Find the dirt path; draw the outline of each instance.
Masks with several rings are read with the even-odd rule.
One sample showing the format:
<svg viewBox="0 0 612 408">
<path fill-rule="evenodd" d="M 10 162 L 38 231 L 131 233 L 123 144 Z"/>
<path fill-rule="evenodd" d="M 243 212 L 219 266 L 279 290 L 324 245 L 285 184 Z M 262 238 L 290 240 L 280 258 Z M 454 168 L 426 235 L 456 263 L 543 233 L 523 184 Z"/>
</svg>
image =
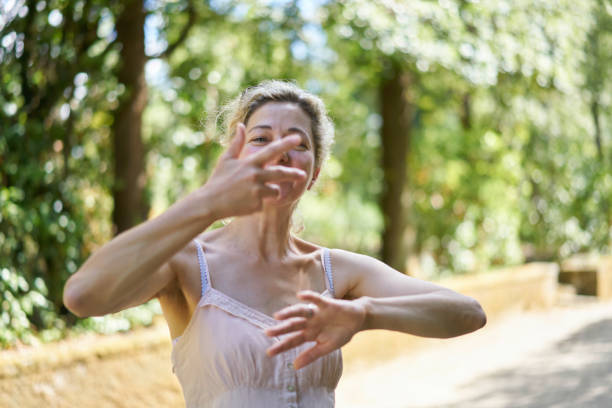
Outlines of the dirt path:
<svg viewBox="0 0 612 408">
<path fill-rule="evenodd" d="M 612 303 L 588 303 L 541 312 L 521 313 L 492 322 L 479 332 L 454 339 L 431 341 L 430 346 L 367 370 L 346 374 L 340 384 L 337 393 L 337 407 L 342 408 L 376 407 L 401 408 L 542 408 L 546 407 L 573 408 L 612 408 Z"/>
<path fill-rule="evenodd" d="M 450 340 L 430 340 L 386 363 L 346 361 L 347 368 L 337 391 L 337 408 L 377 407 L 402 408 L 473 408 L 612 407 L 612 303 L 590 303 L 541 312 L 520 313 L 491 322 L 480 332 Z M 117 340 L 135 343 L 113 353 L 96 352 L 104 358 L 94 356 L 63 364 L 60 357 L 55 365 L 46 369 L 34 369 L 23 363 L 18 375 L 0 371 L 0 408 L 76 407 L 83 408 L 119 408 L 184 407 L 180 386 L 171 371 L 169 342 L 150 336 L 141 338 L 130 336 L 130 340 Z M 45 352 L 61 354 L 59 349 L 52 348 Z M 91 347 L 83 340 L 85 350 Z"/>
</svg>

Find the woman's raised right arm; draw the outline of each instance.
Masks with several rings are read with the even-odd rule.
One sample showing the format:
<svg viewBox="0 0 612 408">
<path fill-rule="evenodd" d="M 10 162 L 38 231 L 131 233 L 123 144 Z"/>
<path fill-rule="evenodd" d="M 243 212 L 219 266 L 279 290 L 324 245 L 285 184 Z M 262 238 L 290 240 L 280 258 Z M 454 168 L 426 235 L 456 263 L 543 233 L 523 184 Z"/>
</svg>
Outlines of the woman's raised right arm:
<svg viewBox="0 0 612 408">
<path fill-rule="evenodd" d="M 244 159 L 238 159 L 245 141 L 245 128 L 240 124 L 236 136 L 227 151 L 221 156 L 213 173 L 206 184 L 174 204 L 159 216 L 122 233 L 96 251 L 66 283 L 63 297 L 65 306 L 78 316 L 97 316 L 115 312 L 143 303 L 152 298 L 177 277 L 170 266 L 169 260 L 191 240 L 211 225 L 214 221 L 231 216 L 245 215 L 261 210 L 265 198 L 278 195 L 278 187 L 269 183 L 284 180 L 298 180 L 307 177 L 303 171 L 290 167 L 266 164 L 280 155 L 298 145 L 302 140 L 298 137 L 289 136 L 267 146 L 256 154 Z"/>
<path fill-rule="evenodd" d="M 191 240 L 214 222 L 215 218 L 206 204 L 205 190 L 200 189 L 170 207 L 167 211 L 155 218 L 122 233 L 95 252 L 66 283 L 63 297 L 65 306 L 78 316 L 95 316 L 111 313 L 146 302 L 166 286 L 175 276 L 167 261 Z"/>
</svg>

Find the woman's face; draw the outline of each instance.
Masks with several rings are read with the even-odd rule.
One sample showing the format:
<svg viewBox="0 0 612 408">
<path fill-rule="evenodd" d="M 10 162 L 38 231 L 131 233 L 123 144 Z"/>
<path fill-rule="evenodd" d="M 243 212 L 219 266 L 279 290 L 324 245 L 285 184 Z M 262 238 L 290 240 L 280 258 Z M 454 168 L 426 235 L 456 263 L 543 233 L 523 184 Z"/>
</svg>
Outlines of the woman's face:
<svg viewBox="0 0 612 408">
<path fill-rule="evenodd" d="M 268 164 L 269 165 L 281 165 L 298 168 L 306 172 L 307 178 L 301 182 L 279 182 L 280 194 L 278 198 L 269 201 L 270 204 L 279 205 L 289 204 L 297 200 L 312 184 L 318 175 L 319 170 L 314 168 L 315 158 L 315 148 L 314 141 L 311 131 L 311 121 L 309 117 L 298 105 L 288 102 L 268 102 L 254 111 L 251 115 L 246 126 L 246 140 L 240 157 L 246 157 L 252 155 L 272 142 L 291 135 L 299 135 L 302 139 L 301 144 Z"/>
</svg>

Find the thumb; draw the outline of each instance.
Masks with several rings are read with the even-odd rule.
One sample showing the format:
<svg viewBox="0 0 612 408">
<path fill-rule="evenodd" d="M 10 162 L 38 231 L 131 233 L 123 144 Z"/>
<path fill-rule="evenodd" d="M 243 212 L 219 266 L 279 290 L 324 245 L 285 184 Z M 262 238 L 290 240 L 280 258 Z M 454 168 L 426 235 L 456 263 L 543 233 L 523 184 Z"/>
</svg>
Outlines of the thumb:
<svg viewBox="0 0 612 408">
<path fill-rule="evenodd" d="M 234 137 L 231 142 L 225 154 L 225 158 L 236 158 L 239 156 L 242 149 L 244 145 L 245 139 L 245 127 L 243 123 L 239 123 L 236 128 L 236 132 Z"/>
</svg>

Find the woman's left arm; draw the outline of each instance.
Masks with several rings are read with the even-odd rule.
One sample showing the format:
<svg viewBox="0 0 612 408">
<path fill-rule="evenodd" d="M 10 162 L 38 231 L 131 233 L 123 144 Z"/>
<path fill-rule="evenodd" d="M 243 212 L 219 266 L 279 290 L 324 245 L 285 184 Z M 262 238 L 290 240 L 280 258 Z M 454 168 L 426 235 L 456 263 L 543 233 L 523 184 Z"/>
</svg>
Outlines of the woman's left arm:
<svg viewBox="0 0 612 408">
<path fill-rule="evenodd" d="M 293 365 L 299 368 L 344 345 L 359 331 L 373 329 L 384 329 L 403 332 L 424 337 L 448 338 L 472 332 L 484 326 L 486 322 L 485 313 L 476 300 L 435 284 L 410 277 L 399 272 L 371 257 L 340 250 L 332 250 L 332 261 L 335 280 L 341 299 L 330 299 L 310 291 L 298 292 L 299 298 L 314 305 L 297 304 L 277 312 L 274 317 L 282 322 L 265 332 L 270 336 L 291 333 L 268 350 L 268 355 L 274 355 L 297 346 L 307 341 L 317 341 L 316 345 L 298 356 Z"/>
<path fill-rule="evenodd" d="M 486 316 L 480 304 L 474 299 L 438 285 L 402 274 L 383 263 L 371 257 L 334 249 L 336 269 L 342 280 L 351 283 L 343 297 L 362 304 L 367 312 L 362 330 L 373 329 L 384 329 L 398 331 L 424 337 L 448 338 L 472 332 L 484 326 L 486 322 Z"/>
</svg>

